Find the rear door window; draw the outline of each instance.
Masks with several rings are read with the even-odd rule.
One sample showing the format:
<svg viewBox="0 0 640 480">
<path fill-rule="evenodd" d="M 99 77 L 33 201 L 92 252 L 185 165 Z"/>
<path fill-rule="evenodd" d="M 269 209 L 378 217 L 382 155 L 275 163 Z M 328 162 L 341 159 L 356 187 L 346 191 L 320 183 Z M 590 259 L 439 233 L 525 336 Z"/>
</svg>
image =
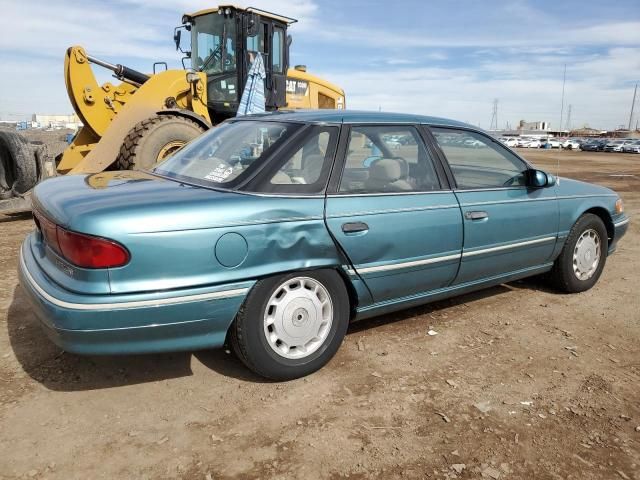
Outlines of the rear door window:
<svg viewBox="0 0 640 480">
<path fill-rule="evenodd" d="M 349 143 L 339 190 L 342 193 L 386 193 L 419 192 L 439 190 L 440 184 L 432 160 L 415 126 L 369 126 L 355 126 L 351 128 Z"/>
</svg>

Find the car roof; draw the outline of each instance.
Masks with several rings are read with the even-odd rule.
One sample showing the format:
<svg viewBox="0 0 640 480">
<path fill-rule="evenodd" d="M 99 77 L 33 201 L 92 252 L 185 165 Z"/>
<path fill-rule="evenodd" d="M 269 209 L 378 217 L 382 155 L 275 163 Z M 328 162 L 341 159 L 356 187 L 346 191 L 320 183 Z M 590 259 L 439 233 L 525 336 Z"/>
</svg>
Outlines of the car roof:
<svg viewBox="0 0 640 480">
<path fill-rule="evenodd" d="M 251 119 L 263 119 L 287 121 L 298 121 L 312 123 L 343 123 L 347 124 L 356 123 L 403 123 L 426 124 L 441 126 L 458 126 L 478 130 L 478 128 L 460 121 L 438 117 L 421 115 L 373 111 L 345 110 L 333 110 L 329 109 L 315 110 L 282 110 L 260 114 L 249 115 L 242 118 Z"/>
</svg>

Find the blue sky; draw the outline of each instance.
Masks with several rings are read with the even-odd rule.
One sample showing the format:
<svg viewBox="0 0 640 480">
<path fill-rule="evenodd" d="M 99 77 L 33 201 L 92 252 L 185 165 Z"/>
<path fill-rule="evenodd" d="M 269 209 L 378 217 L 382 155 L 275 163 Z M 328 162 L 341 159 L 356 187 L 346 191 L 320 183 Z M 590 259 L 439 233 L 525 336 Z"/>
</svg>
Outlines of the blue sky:
<svg viewBox="0 0 640 480">
<path fill-rule="evenodd" d="M 312 72 L 342 86 L 347 92 L 347 107 L 421 113 L 449 117 L 489 127 L 493 99 L 499 99 L 498 126 L 515 125 L 521 119 L 559 124 L 563 65 L 567 65 L 565 109 L 571 104 L 571 127 L 614 128 L 628 122 L 634 83 L 640 80 L 640 3 L 636 0 L 618 0 L 614 4 L 598 1 L 483 1 L 465 0 L 415 1 L 255 0 L 249 4 L 300 19 L 292 29 L 292 64 L 303 63 Z M 91 54 L 147 72 L 154 61 L 163 60 L 176 69 L 180 64 L 172 42 L 173 27 L 179 23 L 182 14 L 215 5 L 211 2 L 198 0 L 123 0 L 107 1 L 33 0 L 28 1 L 0 0 L 2 38 L 0 42 L 1 73 L 0 84 L 0 118 L 20 118 L 34 113 L 71 113 L 62 75 L 64 49 L 73 44 L 83 45 Z M 104 71 L 99 73 L 100 80 L 110 79 Z"/>
</svg>

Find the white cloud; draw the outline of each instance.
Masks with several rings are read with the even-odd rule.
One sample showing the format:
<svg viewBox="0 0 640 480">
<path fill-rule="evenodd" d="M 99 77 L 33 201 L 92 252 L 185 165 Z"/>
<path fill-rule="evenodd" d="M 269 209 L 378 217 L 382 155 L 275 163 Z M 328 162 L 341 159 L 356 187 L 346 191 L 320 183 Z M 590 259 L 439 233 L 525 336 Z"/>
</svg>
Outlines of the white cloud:
<svg viewBox="0 0 640 480">
<path fill-rule="evenodd" d="M 514 126 L 520 119 L 549 121 L 555 127 L 559 123 L 561 99 L 563 58 L 550 63 L 543 57 L 529 62 L 503 59 L 499 61 L 491 60 L 472 68 L 449 68 L 401 67 L 392 71 L 320 72 L 346 89 L 348 108 L 374 110 L 378 109 L 448 117 L 470 122 L 488 129 L 493 99 L 499 98 L 499 121 L 502 128 L 507 121 Z M 572 126 L 590 124 L 595 127 L 613 128 L 627 122 L 634 78 L 640 70 L 640 49 L 620 48 L 601 56 L 574 57 L 568 66 L 565 96 L 565 120 L 567 105 L 572 104 Z M 620 81 L 628 81 L 628 88 L 620 88 Z"/>
<path fill-rule="evenodd" d="M 441 5 L 439 18 L 423 23 L 405 9 L 393 15 L 407 15 L 405 23 L 388 22 L 386 17 L 368 12 L 345 19 L 318 0 L 242 0 L 244 6 L 254 6 L 300 19 L 291 29 L 295 52 L 306 51 L 303 57 L 294 60 L 313 65 L 313 72 L 345 88 L 349 108 L 383 109 L 442 115 L 488 126 L 493 98 L 499 98 L 500 124 L 508 120 L 513 124 L 522 118 L 558 123 L 563 64 L 567 64 L 566 104 L 570 104 L 575 125 L 586 122 L 598 127 L 614 127 L 627 121 L 633 85 L 640 77 L 640 18 L 621 11 L 618 17 L 585 18 L 578 13 L 569 22 L 524 0 L 502 1 L 488 10 L 479 5 L 449 13 L 449 7 Z M 3 21 L 0 53 L 3 57 L 3 74 L 0 79 L 0 116 L 35 112 L 71 112 L 62 76 L 64 51 L 71 45 L 83 45 L 91 54 L 147 72 L 155 60 L 167 60 L 171 68 L 179 68 L 179 56 L 173 48 L 172 28 L 180 23 L 181 15 L 216 5 L 209 0 L 117 0 L 113 1 L 87 0 L 80 5 L 70 0 L 30 0 L 26 1 L 0 0 Z M 108 78 L 108 72 L 94 69 L 102 82 Z M 346 3 L 345 10 L 355 7 Z"/>
</svg>

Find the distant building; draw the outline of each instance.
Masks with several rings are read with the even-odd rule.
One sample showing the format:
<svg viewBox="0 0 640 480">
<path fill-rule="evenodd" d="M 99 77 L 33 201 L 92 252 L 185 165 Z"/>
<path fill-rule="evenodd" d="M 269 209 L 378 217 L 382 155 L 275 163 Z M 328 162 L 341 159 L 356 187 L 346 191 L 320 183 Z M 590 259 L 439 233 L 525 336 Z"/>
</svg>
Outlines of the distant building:
<svg viewBox="0 0 640 480">
<path fill-rule="evenodd" d="M 570 132 L 570 136 L 575 137 L 598 137 L 607 133 L 607 131 L 600 130 L 591 128 L 585 126 L 585 127 L 573 130 Z"/>
<path fill-rule="evenodd" d="M 549 122 L 544 121 L 528 122 L 524 121 L 526 120 L 520 120 L 518 130 L 537 131 L 547 131 L 551 130 Z"/>
<path fill-rule="evenodd" d="M 34 114 L 32 116 L 32 122 L 35 122 L 40 128 L 49 129 L 62 129 L 60 128 L 77 129 L 82 125 L 78 116 L 74 114 L 66 115 L 56 115 Z"/>
</svg>

